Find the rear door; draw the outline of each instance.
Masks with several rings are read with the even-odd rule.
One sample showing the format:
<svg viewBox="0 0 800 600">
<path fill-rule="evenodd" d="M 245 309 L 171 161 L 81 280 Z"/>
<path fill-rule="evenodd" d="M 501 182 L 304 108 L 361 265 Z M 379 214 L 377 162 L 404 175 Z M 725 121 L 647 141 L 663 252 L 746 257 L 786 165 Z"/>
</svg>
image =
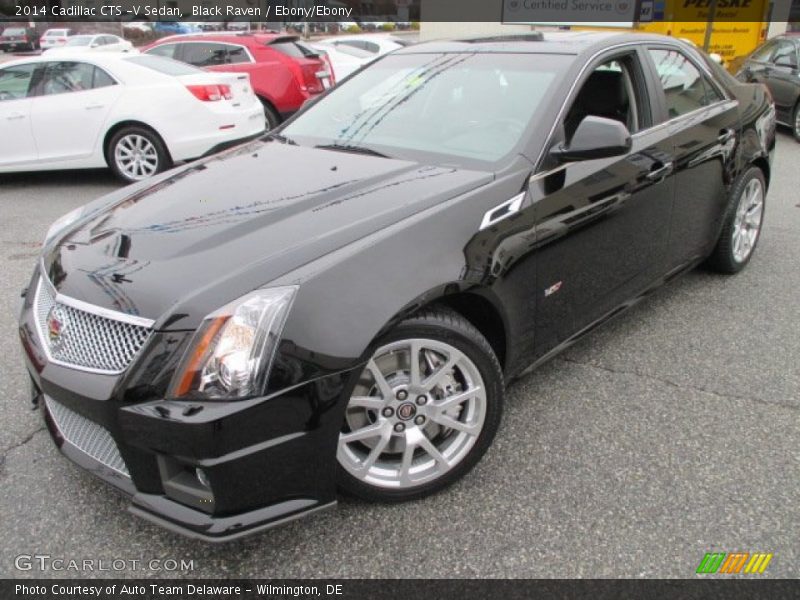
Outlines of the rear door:
<svg viewBox="0 0 800 600">
<path fill-rule="evenodd" d="M 0 128 L 3 140 L 0 144 L 0 166 L 5 166 L 28 163 L 36 160 L 37 154 L 31 123 L 31 103 L 30 90 L 34 80 L 33 76 L 38 64 L 32 63 L 0 68 Z"/>
<path fill-rule="evenodd" d="M 31 120 L 40 160 L 49 161 L 74 159 L 89 156 L 94 152 L 112 107 L 123 91 L 123 86 L 119 84 L 105 71 L 89 63 L 78 61 L 47 62 L 44 74 L 35 91 L 37 96 L 33 103 Z"/>
<path fill-rule="evenodd" d="M 657 81 L 665 126 L 670 134 L 675 160 L 676 193 L 674 207 L 670 221 L 669 266 L 675 268 L 704 257 L 710 252 L 717 238 L 727 200 L 727 190 L 734 172 L 734 153 L 740 134 L 738 102 L 726 96 L 724 89 L 715 83 L 698 58 L 674 46 L 651 45 L 648 50 L 651 68 Z"/>
</svg>

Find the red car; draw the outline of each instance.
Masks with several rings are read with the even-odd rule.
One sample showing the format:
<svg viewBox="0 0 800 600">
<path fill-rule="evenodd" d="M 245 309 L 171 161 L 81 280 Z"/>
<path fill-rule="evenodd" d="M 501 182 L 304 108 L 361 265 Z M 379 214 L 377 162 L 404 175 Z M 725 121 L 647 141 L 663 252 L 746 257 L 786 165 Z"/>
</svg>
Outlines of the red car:
<svg viewBox="0 0 800 600">
<path fill-rule="evenodd" d="M 299 109 L 307 100 L 316 96 L 332 85 L 332 76 L 327 62 L 311 48 L 302 43 L 297 36 L 273 33 L 200 33 L 165 37 L 144 48 L 142 52 L 173 58 L 208 70 L 249 73 L 254 91 L 264 106 L 268 129 L 272 129 Z"/>
</svg>

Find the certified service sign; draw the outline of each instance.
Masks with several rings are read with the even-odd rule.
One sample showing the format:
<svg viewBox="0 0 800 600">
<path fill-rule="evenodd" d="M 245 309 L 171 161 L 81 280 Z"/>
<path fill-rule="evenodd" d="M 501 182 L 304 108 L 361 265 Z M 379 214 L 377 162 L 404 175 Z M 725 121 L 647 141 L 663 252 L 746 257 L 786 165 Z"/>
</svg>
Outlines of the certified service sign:
<svg viewBox="0 0 800 600">
<path fill-rule="evenodd" d="M 543 24 L 548 25 L 584 25 L 591 21 L 592 26 L 623 27 L 632 27 L 634 23 L 639 20 L 638 10 L 640 5 L 640 0 L 503 0 L 503 23 Z"/>
</svg>

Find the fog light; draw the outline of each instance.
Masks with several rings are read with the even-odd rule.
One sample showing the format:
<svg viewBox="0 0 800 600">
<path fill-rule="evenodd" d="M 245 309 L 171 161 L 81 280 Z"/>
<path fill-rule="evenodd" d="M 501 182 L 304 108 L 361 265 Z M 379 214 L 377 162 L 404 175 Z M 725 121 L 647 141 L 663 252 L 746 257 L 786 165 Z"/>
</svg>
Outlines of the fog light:
<svg viewBox="0 0 800 600">
<path fill-rule="evenodd" d="M 210 488 L 210 483 L 207 474 L 200 468 L 196 468 L 196 477 L 200 484 L 207 488 Z"/>
</svg>

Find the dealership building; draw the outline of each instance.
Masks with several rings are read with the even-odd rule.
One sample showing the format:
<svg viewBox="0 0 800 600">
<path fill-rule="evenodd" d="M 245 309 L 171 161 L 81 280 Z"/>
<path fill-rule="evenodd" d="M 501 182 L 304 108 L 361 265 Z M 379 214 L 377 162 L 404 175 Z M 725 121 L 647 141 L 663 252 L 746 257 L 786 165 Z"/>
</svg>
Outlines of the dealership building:
<svg viewBox="0 0 800 600">
<path fill-rule="evenodd" d="M 426 2 L 421 3 L 421 38 L 425 40 L 450 37 L 518 33 L 529 31 L 533 28 L 556 27 L 584 28 L 588 25 L 616 29 L 630 29 L 663 34 L 690 40 L 709 52 L 716 53 L 728 61 L 748 54 L 766 39 L 783 33 L 800 30 L 800 0 L 642 0 L 638 2 L 623 0 L 588 0 L 583 6 L 594 4 L 611 7 L 614 11 L 602 17 L 606 22 L 595 22 L 594 15 L 603 13 L 596 11 L 565 10 L 560 6 L 568 4 L 554 0 L 460 0 L 458 7 L 459 22 L 448 21 L 452 16 L 452 2 Z M 549 5 L 559 7 L 549 10 L 541 8 Z"/>
</svg>

